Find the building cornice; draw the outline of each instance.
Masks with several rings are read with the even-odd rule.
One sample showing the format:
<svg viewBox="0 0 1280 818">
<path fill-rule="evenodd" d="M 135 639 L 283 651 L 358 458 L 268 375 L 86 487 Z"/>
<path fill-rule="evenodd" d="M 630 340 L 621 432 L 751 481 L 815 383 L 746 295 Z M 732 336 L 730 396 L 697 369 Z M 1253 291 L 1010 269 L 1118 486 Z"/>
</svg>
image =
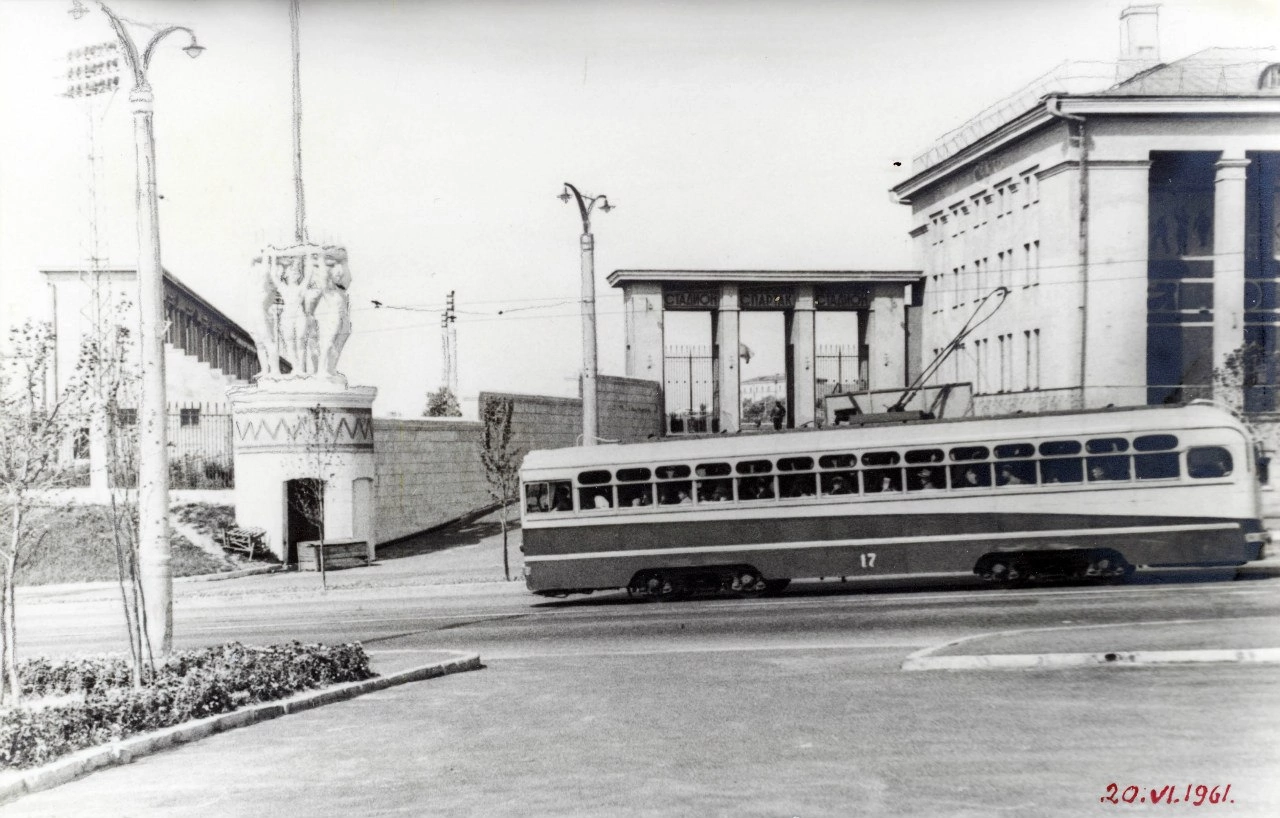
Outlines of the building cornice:
<svg viewBox="0 0 1280 818">
<path fill-rule="evenodd" d="M 923 271 L 915 270 L 678 270 L 620 270 L 613 271 L 606 279 L 610 285 L 616 287 L 626 284 L 646 283 L 683 284 L 721 284 L 736 283 L 741 284 L 764 283 L 802 284 L 807 283 L 823 284 L 840 283 L 913 283 L 921 278 Z"/>
<path fill-rule="evenodd" d="M 912 197 L 920 191 L 940 182 L 998 149 L 1056 121 L 1060 114 L 1074 116 L 1280 116 L 1280 96 L 1263 96 L 1253 95 L 1223 96 L 1051 95 L 1019 117 L 999 127 L 950 156 L 892 188 L 891 192 L 898 203 L 910 205 Z"/>
</svg>

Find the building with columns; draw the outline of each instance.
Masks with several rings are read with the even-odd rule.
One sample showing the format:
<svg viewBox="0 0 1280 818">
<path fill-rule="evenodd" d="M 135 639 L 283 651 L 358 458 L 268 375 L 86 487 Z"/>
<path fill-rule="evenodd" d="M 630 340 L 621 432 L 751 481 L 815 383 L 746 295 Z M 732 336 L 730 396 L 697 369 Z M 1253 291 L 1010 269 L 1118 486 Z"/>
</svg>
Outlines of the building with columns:
<svg viewBox="0 0 1280 818">
<path fill-rule="evenodd" d="M 971 330 L 929 383 L 971 382 L 977 414 L 1172 402 L 1211 395 L 1214 369 L 1246 344 L 1274 356 L 1280 324 L 1280 207 L 1280 54 L 1273 50 L 1212 48 L 1169 63 L 1159 62 L 1155 6 L 1133 6 L 1121 14 L 1122 59 L 1109 70 L 1065 64 L 953 131 L 915 160 L 911 177 L 892 189 L 898 201 L 911 207 L 914 245 L 923 276 L 921 353 L 926 364 L 965 329 Z M 1244 377 L 1256 385 L 1248 399 L 1254 410 L 1276 411 L 1275 372 L 1259 364 Z M 1009 293 L 997 310 L 998 296 L 981 300 L 1003 286 Z"/>
<path fill-rule="evenodd" d="M 669 431 L 739 432 L 742 392 L 739 358 L 741 311 L 772 311 L 784 314 L 787 426 L 796 428 L 814 424 L 818 415 L 818 358 L 815 342 L 815 313 L 829 310 L 857 313 L 856 337 L 848 340 L 859 348 L 859 381 L 866 384 L 868 391 L 885 390 L 884 402 L 892 403 L 916 371 L 909 328 L 914 325 L 912 292 L 921 277 L 918 271 L 638 270 L 615 270 L 607 282 L 623 290 L 626 340 L 626 376 L 663 383 L 669 406 L 672 390 L 705 385 L 704 397 L 690 401 L 699 407 L 697 428 L 667 426 Z M 663 315 L 668 311 L 701 311 L 710 315 L 712 341 L 701 376 L 696 373 L 691 355 L 686 384 L 678 381 L 667 357 Z M 868 401 L 865 411 L 878 411 L 884 407 Z"/>
</svg>

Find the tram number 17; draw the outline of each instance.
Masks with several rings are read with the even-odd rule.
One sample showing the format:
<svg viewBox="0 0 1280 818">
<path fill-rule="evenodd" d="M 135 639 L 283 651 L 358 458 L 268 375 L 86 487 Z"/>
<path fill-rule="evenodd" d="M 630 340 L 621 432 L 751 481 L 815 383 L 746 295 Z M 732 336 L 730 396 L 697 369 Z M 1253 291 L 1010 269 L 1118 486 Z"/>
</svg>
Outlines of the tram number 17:
<svg viewBox="0 0 1280 818">
<path fill-rule="evenodd" d="M 864 569 L 870 569 L 875 567 L 876 555 L 874 552 L 864 552 L 860 554 L 860 567 Z"/>
</svg>

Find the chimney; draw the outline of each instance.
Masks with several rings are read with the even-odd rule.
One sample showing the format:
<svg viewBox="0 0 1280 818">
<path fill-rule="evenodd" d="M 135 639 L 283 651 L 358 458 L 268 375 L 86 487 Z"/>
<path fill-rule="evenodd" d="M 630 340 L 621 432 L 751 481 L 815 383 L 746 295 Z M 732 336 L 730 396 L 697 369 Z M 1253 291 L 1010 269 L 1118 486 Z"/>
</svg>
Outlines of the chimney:
<svg viewBox="0 0 1280 818">
<path fill-rule="evenodd" d="M 1159 37 L 1159 4 L 1129 6 L 1122 11 L 1120 17 L 1120 55 L 1118 65 L 1118 72 L 1121 80 L 1159 64 L 1160 60 Z"/>
</svg>

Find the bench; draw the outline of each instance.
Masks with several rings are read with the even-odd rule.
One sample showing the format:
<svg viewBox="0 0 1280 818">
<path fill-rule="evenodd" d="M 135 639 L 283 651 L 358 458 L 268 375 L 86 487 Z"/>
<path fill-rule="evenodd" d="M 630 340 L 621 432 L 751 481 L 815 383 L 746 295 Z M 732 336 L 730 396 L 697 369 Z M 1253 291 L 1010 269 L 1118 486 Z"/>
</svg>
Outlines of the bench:
<svg viewBox="0 0 1280 818">
<path fill-rule="evenodd" d="M 229 527 L 222 530 L 222 543 L 224 550 L 243 553 L 252 560 L 258 550 L 266 550 L 266 530 L 262 528 L 251 527 L 247 528 Z"/>
</svg>

